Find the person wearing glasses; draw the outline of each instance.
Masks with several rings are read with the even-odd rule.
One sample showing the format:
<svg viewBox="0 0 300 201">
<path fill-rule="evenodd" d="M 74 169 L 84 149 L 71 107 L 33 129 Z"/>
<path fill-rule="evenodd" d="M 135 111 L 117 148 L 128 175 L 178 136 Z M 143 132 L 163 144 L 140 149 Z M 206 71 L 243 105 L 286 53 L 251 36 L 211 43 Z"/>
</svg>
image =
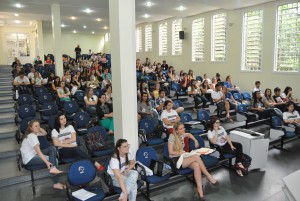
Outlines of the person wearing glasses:
<svg viewBox="0 0 300 201">
<path fill-rule="evenodd" d="M 291 101 L 289 101 L 286 105 L 287 111 L 283 113 L 283 119 L 284 123 L 292 125 L 294 128 L 295 126 L 295 132 L 296 134 L 300 134 L 300 116 L 298 112 L 298 111 L 295 110 L 295 104 Z"/>
<path fill-rule="evenodd" d="M 209 140 L 211 144 L 216 145 L 217 145 L 217 151 L 218 151 L 222 154 L 233 154 L 236 156 L 235 165 L 236 172 L 238 176 L 243 177 L 243 174 L 245 174 L 247 170 L 244 167 L 242 163 L 243 149 L 242 145 L 240 143 L 236 142 L 232 142 L 230 138 L 225 130 L 221 125 L 220 127 L 220 121 L 217 117 L 213 116 L 210 122 L 209 127 L 208 133 L 207 135 Z"/>
<path fill-rule="evenodd" d="M 135 165 L 135 163 L 134 154 L 130 153 L 129 150 L 129 145 L 126 139 L 119 139 L 116 143 L 113 154 L 109 162 L 107 173 L 111 176 L 112 180 L 114 186 L 119 187 L 121 188 L 122 192 L 119 197 L 119 201 L 134 201 L 136 200 L 137 192 L 137 186 L 138 172 L 134 170 L 133 169 Z"/>
</svg>

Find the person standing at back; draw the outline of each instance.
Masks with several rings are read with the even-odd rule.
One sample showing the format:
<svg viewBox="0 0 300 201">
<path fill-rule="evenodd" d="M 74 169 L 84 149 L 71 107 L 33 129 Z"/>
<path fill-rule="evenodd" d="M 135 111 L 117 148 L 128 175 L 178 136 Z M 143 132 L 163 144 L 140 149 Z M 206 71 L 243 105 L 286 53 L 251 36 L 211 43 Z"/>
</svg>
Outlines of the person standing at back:
<svg viewBox="0 0 300 201">
<path fill-rule="evenodd" d="M 75 47 L 76 59 L 76 61 L 77 63 L 81 55 L 81 49 L 79 45 L 77 45 L 76 49 Z"/>
</svg>

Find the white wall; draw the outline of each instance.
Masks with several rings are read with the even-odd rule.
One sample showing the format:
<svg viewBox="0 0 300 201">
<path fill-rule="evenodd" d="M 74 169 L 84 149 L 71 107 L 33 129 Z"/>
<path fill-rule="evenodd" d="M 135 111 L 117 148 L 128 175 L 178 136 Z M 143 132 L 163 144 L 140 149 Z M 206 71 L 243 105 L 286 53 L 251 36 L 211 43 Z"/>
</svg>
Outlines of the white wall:
<svg viewBox="0 0 300 201">
<path fill-rule="evenodd" d="M 8 63 L 7 53 L 5 49 L 6 48 L 5 39 L 5 35 L 7 34 L 20 33 L 29 34 L 30 38 L 29 39 L 30 47 L 29 45 L 30 53 L 30 58 L 27 60 L 32 61 L 34 60 L 32 59 L 36 56 L 35 53 L 35 38 L 36 36 L 35 27 L 31 28 L 27 28 L 11 27 L 7 26 L 5 27 L 0 27 L 0 53 L 1 51 L 0 58 L 0 64 L 5 65 L 9 64 Z M 22 63 L 22 56 L 20 59 Z"/>
<path fill-rule="evenodd" d="M 70 57 L 75 57 L 75 53 L 74 50 L 78 43 L 80 46 L 82 50 L 82 54 L 87 54 L 90 48 L 92 52 L 98 53 L 96 52 L 103 52 L 104 42 L 104 35 L 102 34 L 93 35 L 91 34 L 75 34 L 71 33 L 71 34 L 62 33 L 62 53 L 65 54 L 72 56 Z M 43 35 L 44 43 L 44 54 L 52 53 L 53 54 L 54 53 L 52 40 L 53 41 L 52 33 L 50 32 L 45 32 L 45 30 Z"/>
<path fill-rule="evenodd" d="M 203 75 L 204 73 L 208 73 L 209 77 L 213 77 L 217 71 L 220 73 L 223 80 L 227 75 L 231 75 L 235 84 L 239 86 L 244 91 L 251 91 L 254 87 L 254 83 L 256 80 L 260 80 L 262 84 L 262 90 L 268 87 L 272 89 L 277 86 L 283 90 L 286 85 L 289 85 L 293 88 L 294 96 L 300 97 L 300 93 L 299 88 L 300 84 L 299 73 L 274 73 L 273 71 L 275 36 L 275 22 L 277 5 L 284 4 L 288 2 L 295 2 L 297 1 L 277 1 L 269 3 L 237 10 L 220 10 L 201 14 L 194 16 L 183 18 L 183 29 L 185 33 L 185 38 L 183 41 L 183 52 L 181 56 L 171 56 L 171 50 L 172 46 L 171 41 L 172 35 L 171 31 L 172 29 L 171 24 L 173 19 L 166 20 L 168 23 L 168 56 L 158 56 L 158 26 L 160 22 L 152 23 L 153 35 L 153 51 L 137 53 L 137 58 L 140 58 L 142 62 L 148 57 L 150 58 L 151 62 L 156 61 L 162 62 L 162 60 L 166 60 L 169 65 L 173 65 L 176 69 L 178 73 L 182 69 L 188 72 L 188 69 L 192 69 L 196 75 Z M 263 47 L 262 72 L 241 72 L 242 30 L 243 13 L 254 9 L 263 9 L 264 22 L 263 27 Z M 218 12 L 227 12 L 227 62 L 210 62 L 211 40 L 211 16 Z M 191 28 L 192 20 L 198 17 L 205 17 L 205 62 L 191 62 Z M 144 47 L 144 28 L 146 24 L 141 24 L 143 32 L 143 49 Z M 228 26 L 230 22 L 232 26 Z"/>
</svg>

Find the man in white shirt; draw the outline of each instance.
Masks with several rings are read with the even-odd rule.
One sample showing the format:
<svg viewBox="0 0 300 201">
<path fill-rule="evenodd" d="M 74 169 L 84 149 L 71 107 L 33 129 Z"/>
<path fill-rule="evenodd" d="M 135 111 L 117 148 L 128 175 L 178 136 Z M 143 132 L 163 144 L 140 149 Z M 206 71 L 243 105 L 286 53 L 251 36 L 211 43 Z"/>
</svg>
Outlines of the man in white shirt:
<svg viewBox="0 0 300 201">
<path fill-rule="evenodd" d="M 168 98 L 165 95 L 165 91 L 164 89 L 160 89 L 159 92 L 159 96 L 155 101 L 155 106 L 158 113 L 161 114 L 162 110 L 163 112 L 164 102 L 167 100 L 172 100 Z M 181 114 L 184 110 L 184 108 L 182 107 L 178 107 L 174 104 L 173 103 L 173 108 L 171 109 L 173 109 L 179 114 Z"/>
<path fill-rule="evenodd" d="M 211 96 L 213 100 L 213 102 L 217 104 L 218 108 L 218 113 L 221 113 L 224 109 L 226 112 L 226 121 L 232 123 L 233 123 L 233 121 L 230 117 L 229 108 L 230 110 L 230 105 L 222 91 L 222 87 L 221 83 L 218 82 L 215 87 L 215 91 L 212 92 Z"/>
<path fill-rule="evenodd" d="M 255 84 L 255 86 L 252 92 L 253 95 L 256 91 L 260 91 L 262 97 L 264 97 L 264 94 L 260 88 L 261 84 L 261 82 L 260 81 L 256 81 Z"/>
<path fill-rule="evenodd" d="M 29 93 L 29 88 L 26 86 L 30 85 L 30 82 L 27 76 L 25 76 L 24 71 L 20 71 L 19 76 L 15 77 L 14 82 L 13 80 L 13 85 L 17 87 L 18 89 L 18 91 L 19 95 L 24 94 L 29 94 L 30 92 Z"/>
</svg>

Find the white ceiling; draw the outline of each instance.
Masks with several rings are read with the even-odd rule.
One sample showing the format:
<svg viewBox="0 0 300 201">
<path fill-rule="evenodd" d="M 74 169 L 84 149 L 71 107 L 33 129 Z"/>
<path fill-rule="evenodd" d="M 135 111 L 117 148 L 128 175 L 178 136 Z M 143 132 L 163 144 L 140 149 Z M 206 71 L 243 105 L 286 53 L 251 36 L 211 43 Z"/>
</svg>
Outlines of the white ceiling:
<svg viewBox="0 0 300 201">
<path fill-rule="evenodd" d="M 51 3 L 59 3 L 61 6 L 61 22 L 67 26 L 63 28 L 61 32 L 70 33 L 75 30 L 79 33 L 87 33 L 91 34 L 93 30 L 96 34 L 108 32 L 104 27 L 109 27 L 109 0 L 22 0 L 18 1 L 12 0 L 0 0 L 0 26 L 31 26 L 35 20 L 42 20 L 44 30 L 51 31 Z M 148 0 L 136 0 L 136 23 L 151 22 L 157 21 L 173 17 L 184 17 L 219 9 L 236 9 L 261 4 L 275 0 L 149 0 L 154 4 L 150 7 L 145 6 L 145 4 Z M 90 8 L 93 12 L 87 15 L 83 10 Z M 176 10 L 180 6 L 187 8 L 182 11 Z M 20 8 L 15 7 L 16 3 L 19 3 L 24 7 Z M 75 20 L 70 20 L 71 15 L 78 18 Z M 145 13 L 151 16 L 148 18 L 144 18 Z M 19 13 L 18 17 L 14 16 L 15 13 Z M 100 23 L 95 19 L 100 18 Z M 19 24 L 14 22 L 19 19 Z M 87 26 L 84 30 L 83 26 Z"/>
</svg>

